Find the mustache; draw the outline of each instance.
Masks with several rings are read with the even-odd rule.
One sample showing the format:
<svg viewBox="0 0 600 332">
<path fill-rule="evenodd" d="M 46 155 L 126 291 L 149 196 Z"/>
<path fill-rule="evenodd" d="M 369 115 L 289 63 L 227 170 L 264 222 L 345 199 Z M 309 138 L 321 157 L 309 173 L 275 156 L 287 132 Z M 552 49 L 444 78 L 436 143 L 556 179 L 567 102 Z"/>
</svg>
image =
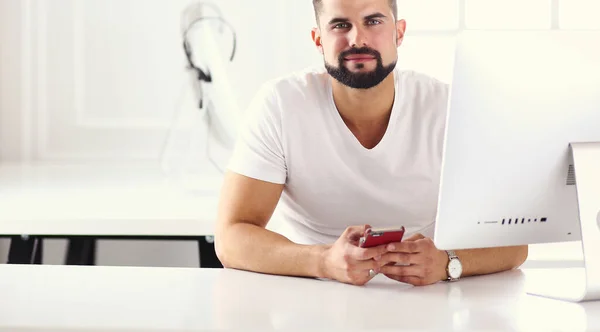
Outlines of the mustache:
<svg viewBox="0 0 600 332">
<path fill-rule="evenodd" d="M 381 59 L 381 55 L 378 51 L 368 47 L 362 47 L 360 48 L 353 48 L 343 52 L 339 54 L 339 59 L 342 59 L 350 55 L 370 55 L 378 59 Z"/>
</svg>

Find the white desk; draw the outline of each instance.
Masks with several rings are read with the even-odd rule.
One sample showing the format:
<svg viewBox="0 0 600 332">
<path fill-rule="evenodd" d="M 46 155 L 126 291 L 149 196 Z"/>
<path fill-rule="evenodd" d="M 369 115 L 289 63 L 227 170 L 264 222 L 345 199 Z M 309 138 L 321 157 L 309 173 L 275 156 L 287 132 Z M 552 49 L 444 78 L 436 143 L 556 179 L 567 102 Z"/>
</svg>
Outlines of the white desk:
<svg viewBox="0 0 600 332">
<path fill-rule="evenodd" d="M 458 331 L 505 330 L 516 331 L 580 331 L 600 329 L 600 302 L 574 304 L 530 296 L 523 291 L 530 270 L 516 270 L 493 275 L 467 278 L 455 283 L 442 283 L 420 288 L 398 283 L 379 275 L 364 287 L 352 286 L 331 281 L 266 275 L 227 269 L 189 269 L 63 266 L 0 265 L 0 328 L 27 328 L 82 331 L 91 330 L 184 330 L 225 329 L 241 331 L 292 330 L 354 331 L 372 329 L 394 331 L 401 329 L 416 330 Z"/>
<path fill-rule="evenodd" d="M 57 164 L 29 165 L 0 163 L 0 234 L 54 235 L 149 235 L 198 236 L 214 234 L 214 224 L 222 174 L 208 172 L 196 191 L 186 190 L 175 181 L 167 177 L 160 169 L 158 164 L 119 164 L 97 165 L 89 164 L 69 165 Z"/>
<path fill-rule="evenodd" d="M 214 234 L 218 200 L 222 177 L 215 169 L 207 168 L 196 183 L 182 182 L 175 178 L 166 176 L 158 164 L 141 163 L 137 164 L 35 164 L 29 165 L 0 163 L 0 235 L 62 236 L 133 237 L 200 237 Z M 90 246 L 79 244 L 76 249 Z M 23 249 L 13 250 L 21 252 L 32 249 Z M 28 260 L 26 253 L 24 260 Z"/>
</svg>

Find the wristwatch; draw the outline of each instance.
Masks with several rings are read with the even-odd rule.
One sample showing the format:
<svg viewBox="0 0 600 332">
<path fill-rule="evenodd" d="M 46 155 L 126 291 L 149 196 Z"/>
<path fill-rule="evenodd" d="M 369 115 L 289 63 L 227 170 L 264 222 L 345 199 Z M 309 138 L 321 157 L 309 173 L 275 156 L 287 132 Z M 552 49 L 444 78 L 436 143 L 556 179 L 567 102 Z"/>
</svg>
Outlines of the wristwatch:
<svg viewBox="0 0 600 332">
<path fill-rule="evenodd" d="M 447 281 L 454 281 L 459 280 L 462 274 L 462 265 L 458 257 L 454 251 L 450 250 L 445 252 L 448 254 L 449 260 L 448 265 L 446 269 L 447 273 L 448 276 Z"/>
</svg>

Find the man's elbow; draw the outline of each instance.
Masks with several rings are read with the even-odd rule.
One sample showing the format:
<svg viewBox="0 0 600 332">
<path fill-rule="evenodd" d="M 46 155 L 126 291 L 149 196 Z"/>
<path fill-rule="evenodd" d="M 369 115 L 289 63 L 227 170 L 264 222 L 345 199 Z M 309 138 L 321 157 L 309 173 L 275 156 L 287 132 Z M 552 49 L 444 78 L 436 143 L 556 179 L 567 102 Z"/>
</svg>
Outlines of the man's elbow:
<svg viewBox="0 0 600 332">
<path fill-rule="evenodd" d="M 221 244 L 218 245 L 217 243 L 221 242 L 217 240 L 217 237 L 215 237 L 215 253 L 218 259 L 225 269 L 230 267 L 230 265 L 225 254 L 224 253 L 223 245 Z"/>
<path fill-rule="evenodd" d="M 215 253 L 217 257 L 225 269 L 226 268 L 231 268 L 232 266 L 231 261 L 227 253 L 229 249 L 227 246 L 227 242 L 228 241 L 224 240 L 226 231 L 222 229 L 216 232 L 214 242 L 215 249 Z"/>
<path fill-rule="evenodd" d="M 513 264 L 514 264 L 513 268 L 518 268 L 522 265 L 524 264 L 528 257 L 528 245 L 522 245 L 524 246 L 520 246 L 516 247 L 516 253 L 514 256 L 515 259 Z"/>
</svg>

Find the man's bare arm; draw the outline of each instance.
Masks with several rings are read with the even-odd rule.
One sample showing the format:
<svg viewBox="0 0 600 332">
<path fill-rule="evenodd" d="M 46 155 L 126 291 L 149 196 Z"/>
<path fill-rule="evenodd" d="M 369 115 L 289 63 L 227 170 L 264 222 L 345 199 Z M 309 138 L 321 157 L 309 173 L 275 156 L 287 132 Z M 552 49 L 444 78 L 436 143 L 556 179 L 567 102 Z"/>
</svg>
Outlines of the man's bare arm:
<svg viewBox="0 0 600 332">
<path fill-rule="evenodd" d="M 446 268 L 450 259 L 445 251 L 437 249 L 432 239 L 419 234 L 415 234 L 401 242 L 388 245 L 389 253 L 382 259 L 387 263 L 399 263 L 403 265 L 392 265 L 383 267 L 381 272 L 396 280 L 416 285 L 427 285 L 448 279 Z M 516 268 L 523 264 L 527 258 L 528 252 L 528 246 L 520 246 L 474 249 L 460 250 L 455 251 L 463 267 L 462 277 L 488 274 L 500 272 Z"/>
<path fill-rule="evenodd" d="M 276 207 L 283 189 L 283 185 L 266 182 L 243 176 L 229 171 L 225 176 L 219 204 L 217 227 L 215 236 L 216 252 L 224 267 L 274 274 L 313 277 L 324 277 L 321 268 L 322 256 L 326 246 L 309 246 L 296 244 L 279 234 L 265 229 Z"/>
<path fill-rule="evenodd" d="M 455 251 L 463 266 L 463 272 L 462 276 L 468 276 L 481 275 L 505 271 L 519 267 L 524 263 L 528 255 L 528 245 L 518 246 L 476 249 L 460 250 Z M 446 262 L 447 264 L 447 255 Z"/>
<path fill-rule="evenodd" d="M 284 186 L 250 178 L 230 172 L 226 174 L 220 200 L 216 233 L 216 252 L 224 267 L 279 275 L 326 278 L 357 285 L 364 285 L 371 277 L 368 272 L 371 268 L 378 271 L 383 264 L 380 259 L 386 251 L 385 245 L 371 248 L 359 248 L 357 244 L 367 225 L 348 227 L 334 244 L 326 245 L 299 245 L 279 234 L 266 229 L 267 224 L 273 213 L 280 198 Z"/>
</svg>

